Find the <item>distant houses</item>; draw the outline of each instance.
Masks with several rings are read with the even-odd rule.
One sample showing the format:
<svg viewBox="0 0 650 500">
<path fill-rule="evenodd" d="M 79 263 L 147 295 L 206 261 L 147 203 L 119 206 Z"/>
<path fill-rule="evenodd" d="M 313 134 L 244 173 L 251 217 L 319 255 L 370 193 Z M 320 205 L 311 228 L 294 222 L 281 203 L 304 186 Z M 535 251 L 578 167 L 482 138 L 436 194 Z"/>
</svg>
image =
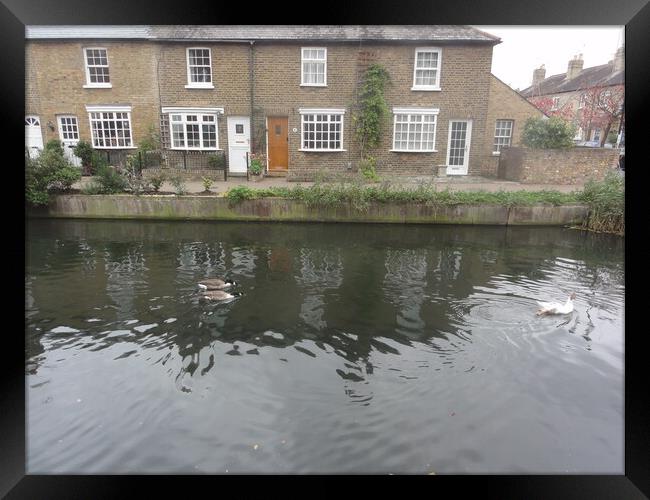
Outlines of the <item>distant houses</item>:
<svg viewBox="0 0 650 500">
<path fill-rule="evenodd" d="M 577 132 L 575 139 L 576 143 L 597 146 L 619 144 L 624 135 L 624 102 L 625 96 L 624 83 L 625 79 L 624 50 L 622 46 L 616 52 L 614 59 L 603 65 L 585 68 L 582 53 L 570 60 L 566 72 L 546 77 L 544 64 L 533 71 L 532 85 L 519 93 L 549 116 L 561 116 L 575 124 Z"/>
</svg>

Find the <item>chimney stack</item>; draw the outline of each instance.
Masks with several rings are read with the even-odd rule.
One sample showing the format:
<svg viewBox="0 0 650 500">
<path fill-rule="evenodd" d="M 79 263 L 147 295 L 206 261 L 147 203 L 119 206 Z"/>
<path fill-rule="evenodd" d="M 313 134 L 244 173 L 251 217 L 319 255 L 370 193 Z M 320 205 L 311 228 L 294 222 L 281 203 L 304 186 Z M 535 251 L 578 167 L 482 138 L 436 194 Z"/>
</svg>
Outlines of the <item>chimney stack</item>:
<svg viewBox="0 0 650 500">
<path fill-rule="evenodd" d="M 568 65 L 568 69 L 566 75 L 566 80 L 570 80 L 576 77 L 582 71 L 584 63 L 582 56 L 582 54 L 578 55 L 580 56 L 576 55 L 572 60 L 569 61 Z"/>
<path fill-rule="evenodd" d="M 624 70 L 624 49 L 625 48 L 621 47 L 616 51 L 614 61 L 614 72 L 616 72 Z"/>
<path fill-rule="evenodd" d="M 533 79 L 532 84 L 533 86 L 538 84 L 545 79 L 545 72 L 546 74 L 545 66 L 543 63 L 539 68 L 535 69 L 533 73 Z"/>
</svg>

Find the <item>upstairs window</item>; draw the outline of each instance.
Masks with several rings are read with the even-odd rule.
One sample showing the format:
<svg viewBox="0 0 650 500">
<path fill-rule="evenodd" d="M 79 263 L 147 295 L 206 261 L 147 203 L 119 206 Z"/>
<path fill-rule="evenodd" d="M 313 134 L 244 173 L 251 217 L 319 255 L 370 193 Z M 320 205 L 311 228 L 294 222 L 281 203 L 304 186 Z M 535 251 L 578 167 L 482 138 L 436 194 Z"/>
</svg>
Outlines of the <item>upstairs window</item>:
<svg viewBox="0 0 650 500">
<path fill-rule="evenodd" d="M 441 49 L 437 48 L 417 48 L 415 52 L 414 72 L 413 85 L 412 90 L 440 90 Z"/>
<path fill-rule="evenodd" d="M 212 82 L 211 55 L 211 50 L 208 48 L 187 48 L 187 63 L 188 83 L 185 88 L 214 88 Z"/>
<path fill-rule="evenodd" d="M 103 48 L 84 48 L 84 55 L 86 75 L 86 81 L 85 88 L 108 88 L 112 87 L 110 82 L 109 69 L 107 54 L 107 49 Z"/>
<path fill-rule="evenodd" d="M 584 108 L 586 101 L 586 97 L 587 99 L 586 93 L 582 93 L 580 96 L 578 105 L 578 109 L 580 109 Z"/>
<path fill-rule="evenodd" d="M 512 134 L 514 121 L 512 120 L 496 120 L 495 134 L 493 152 L 495 154 L 499 154 L 502 147 L 511 145 Z"/>
<path fill-rule="evenodd" d="M 327 48 L 312 48 L 308 47 L 302 49 L 301 76 L 301 86 L 326 86 L 327 82 Z"/>
</svg>

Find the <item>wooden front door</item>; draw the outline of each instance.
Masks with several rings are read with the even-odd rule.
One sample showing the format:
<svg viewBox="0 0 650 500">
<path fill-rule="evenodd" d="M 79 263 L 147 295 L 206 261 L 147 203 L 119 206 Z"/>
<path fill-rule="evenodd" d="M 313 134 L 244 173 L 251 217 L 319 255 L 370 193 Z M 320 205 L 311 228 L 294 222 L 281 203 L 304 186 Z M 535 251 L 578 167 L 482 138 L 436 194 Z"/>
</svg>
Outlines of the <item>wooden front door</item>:
<svg viewBox="0 0 650 500">
<path fill-rule="evenodd" d="M 288 117 L 268 117 L 268 165 L 269 171 L 288 171 Z"/>
</svg>

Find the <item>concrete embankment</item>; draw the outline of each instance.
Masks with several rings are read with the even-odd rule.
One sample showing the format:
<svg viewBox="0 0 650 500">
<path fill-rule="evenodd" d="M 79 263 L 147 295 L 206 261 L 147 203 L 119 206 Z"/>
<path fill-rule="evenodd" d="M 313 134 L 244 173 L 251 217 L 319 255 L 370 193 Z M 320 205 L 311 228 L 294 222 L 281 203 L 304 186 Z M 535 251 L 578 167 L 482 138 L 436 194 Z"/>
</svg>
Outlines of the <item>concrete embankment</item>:
<svg viewBox="0 0 650 500">
<path fill-rule="evenodd" d="M 555 206 L 547 204 L 509 207 L 498 205 L 448 205 L 373 203 L 361 209 L 349 204 L 334 207 L 320 206 L 308 206 L 305 202 L 278 198 L 265 198 L 232 203 L 226 198 L 203 196 L 148 195 L 144 196 L 120 195 L 54 195 L 47 207 L 30 210 L 28 215 L 36 217 L 69 218 L 128 219 L 252 221 L 347 222 L 502 225 L 552 225 L 561 226 L 581 224 L 588 215 L 588 207 L 578 204 Z"/>
</svg>

